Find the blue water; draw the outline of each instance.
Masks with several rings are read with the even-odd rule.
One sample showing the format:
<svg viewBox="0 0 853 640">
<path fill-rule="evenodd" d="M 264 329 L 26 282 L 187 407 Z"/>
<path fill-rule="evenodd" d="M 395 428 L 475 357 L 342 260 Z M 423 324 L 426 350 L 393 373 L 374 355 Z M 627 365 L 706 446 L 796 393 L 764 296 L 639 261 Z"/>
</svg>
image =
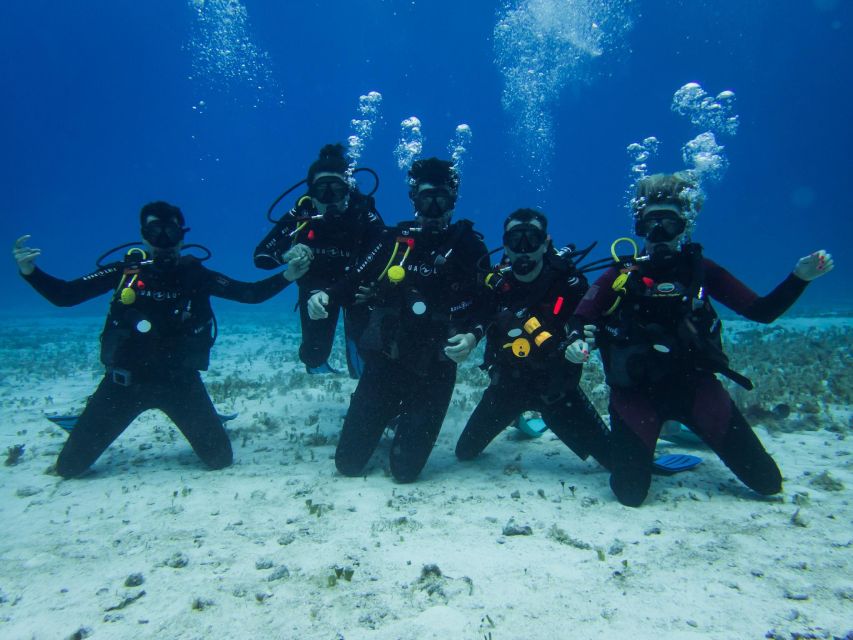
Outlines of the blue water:
<svg viewBox="0 0 853 640">
<path fill-rule="evenodd" d="M 382 176 L 377 205 L 389 223 L 411 216 L 404 178 L 393 157 L 402 119 L 415 115 L 423 124 L 425 155 L 447 156 L 447 145 L 457 124 L 469 123 L 474 135 L 465 159 L 459 216 L 473 219 L 492 247 L 498 244 L 503 216 L 521 206 L 541 206 L 551 218 L 555 242 L 600 242 L 600 258 L 613 238 L 631 231 L 625 203 L 629 164 L 625 146 L 654 134 L 662 145 L 649 167 L 652 172 L 683 169 L 680 148 L 699 131 L 670 109 L 673 92 L 687 82 L 700 82 L 712 96 L 725 89 L 735 91 L 740 124 L 737 136 L 721 138 L 730 167 L 719 182 L 707 185 L 707 199 L 695 236 L 712 256 L 759 292 L 766 292 L 789 272 L 798 257 L 821 247 L 830 250 L 838 262 L 835 273 L 814 283 L 797 306 L 801 310 L 852 309 L 850 237 L 853 132 L 850 123 L 853 3 L 841 0 L 585 1 L 514 2 L 510 8 L 556 7 L 560 25 L 573 7 L 591 7 L 605 18 L 598 29 L 613 29 L 600 45 L 580 54 L 578 66 L 565 72 L 542 108 L 553 117 L 546 135 L 554 154 L 530 163 L 524 136 L 513 132 L 517 119 L 501 105 L 505 78 L 495 58 L 494 33 L 505 3 L 460 0 L 282 2 L 251 0 L 231 3 L 246 10 L 247 59 L 265 75 L 260 82 L 199 68 L 201 0 L 49 2 L 45 0 L 5 1 L 0 22 L 1 144 L 2 240 L 8 246 L 25 232 L 44 253 L 37 263 L 50 273 L 71 279 L 88 271 L 104 248 L 138 237 L 138 209 L 149 200 L 164 199 L 182 206 L 192 230 L 188 240 L 204 243 L 215 252 L 209 266 L 248 281 L 267 274 L 253 269 L 250 252 L 269 227 L 263 215 L 272 198 L 301 177 L 323 143 L 347 140 L 360 96 L 374 90 L 382 94 L 381 116 L 360 160 Z M 18 276 L 9 258 L 0 273 L 0 297 L 7 309 L 51 309 Z M 227 66 L 236 57 L 211 48 L 206 53 Z M 267 304 L 290 306 L 293 292 Z M 102 311 L 102 301 L 85 305 L 84 310 Z"/>
</svg>

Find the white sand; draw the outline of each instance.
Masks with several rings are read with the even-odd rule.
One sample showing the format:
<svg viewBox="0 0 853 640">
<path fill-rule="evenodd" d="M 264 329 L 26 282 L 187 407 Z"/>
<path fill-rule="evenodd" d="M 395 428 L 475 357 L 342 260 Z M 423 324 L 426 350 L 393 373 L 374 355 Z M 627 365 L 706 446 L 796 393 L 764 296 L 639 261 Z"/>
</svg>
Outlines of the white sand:
<svg viewBox="0 0 853 640">
<path fill-rule="evenodd" d="M 745 488 L 708 452 L 671 447 L 706 458 L 698 469 L 669 478 L 655 477 L 647 503 L 639 509 L 624 508 L 611 496 L 605 472 L 592 462 L 581 462 L 549 433 L 537 440 L 519 441 L 507 431 L 476 461 L 460 465 L 453 456 L 454 443 L 480 391 L 462 384 L 421 481 L 398 486 L 386 475 L 387 441 L 382 443 L 364 479 L 338 477 L 333 464 L 334 445 L 321 442 L 337 435 L 353 383 L 344 377 L 306 377 L 295 364 L 297 337 L 269 316 L 223 316 L 208 382 L 221 381 L 230 374 L 257 382 L 217 407 L 241 413 L 230 425 L 236 464 L 225 471 L 206 472 L 166 416 L 152 411 L 138 419 L 81 480 L 65 481 L 46 474 L 65 438 L 42 414 L 79 408 L 100 377 L 96 351 L 101 319 L 0 320 L 0 448 L 26 444 L 24 456 L 16 466 L 0 466 L 0 637 L 10 639 L 86 637 L 101 638 L 235 638 L 402 639 L 705 638 L 720 639 L 844 637 L 853 627 L 852 441 L 827 430 L 770 435 L 760 426 L 756 429 L 786 475 L 785 494 L 762 500 Z M 810 483 L 826 470 L 846 488 L 833 492 Z M 508 521 L 531 528 L 532 535 L 503 535 Z M 142 586 L 124 586 L 133 572 L 145 576 Z M 436 565 L 441 572 L 421 576 L 425 565 Z M 849 430 L 849 406 L 838 409 Z"/>
</svg>

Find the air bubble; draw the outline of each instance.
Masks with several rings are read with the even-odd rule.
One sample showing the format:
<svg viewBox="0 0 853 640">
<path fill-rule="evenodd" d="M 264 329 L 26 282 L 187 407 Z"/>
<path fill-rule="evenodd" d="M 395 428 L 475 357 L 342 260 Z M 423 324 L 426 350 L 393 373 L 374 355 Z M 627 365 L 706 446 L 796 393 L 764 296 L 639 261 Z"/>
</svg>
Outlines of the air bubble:
<svg viewBox="0 0 853 640">
<path fill-rule="evenodd" d="M 697 83 L 687 83 L 675 92 L 672 103 L 672 110 L 689 118 L 691 123 L 719 135 L 723 134 L 736 135 L 738 126 L 738 117 L 732 113 L 734 106 L 735 96 L 734 92 L 727 90 L 720 92 L 714 99 Z"/>
<path fill-rule="evenodd" d="M 238 0 L 187 0 L 196 17 L 188 48 L 192 55 L 193 72 L 191 78 L 203 84 L 206 89 L 226 93 L 246 86 L 259 96 L 270 97 L 276 103 L 281 103 L 281 93 L 273 76 L 271 60 L 268 53 L 258 48 L 254 43 L 249 30 L 247 9 Z"/>
<path fill-rule="evenodd" d="M 631 25 L 627 0 L 521 0 L 505 4 L 493 32 L 497 64 L 504 78 L 503 107 L 513 120 L 513 134 L 518 140 L 523 160 L 529 171 L 531 179 L 541 191 L 548 185 L 548 168 L 554 151 L 554 112 L 561 93 L 567 86 L 583 84 L 591 80 L 590 61 L 605 54 L 614 55 L 624 50 L 624 37 Z"/>
<path fill-rule="evenodd" d="M 395 158 L 400 169 L 406 171 L 410 169 L 414 161 L 422 154 L 423 148 L 423 135 L 421 129 L 421 121 L 416 116 L 412 116 L 403 120 L 400 125 L 401 129 L 400 138 L 394 152 Z"/>
<path fill-rule="evenodd" d="M 351 120 L 351 126 L 354 132 L 348 138 L 348 155 L 350 159 L 349 169 L 350 174 L 357 165 L 367 143 L 372 136 L 373 129 L 378 119 L 383 96 L 378 91 L 371 91 L 359 97 L 358 117 Z"/>
<path fill-rule="evenodd" d="M 461 124 L 456 127 L 454 135 L 448 146 L 448 152 L 451 157 L 451 161 L 456 172 L 460 177 L 462 174 L 462 170 L 464 159 L 473 136 L 470 126 L 466 124 Z"/>
</svg>

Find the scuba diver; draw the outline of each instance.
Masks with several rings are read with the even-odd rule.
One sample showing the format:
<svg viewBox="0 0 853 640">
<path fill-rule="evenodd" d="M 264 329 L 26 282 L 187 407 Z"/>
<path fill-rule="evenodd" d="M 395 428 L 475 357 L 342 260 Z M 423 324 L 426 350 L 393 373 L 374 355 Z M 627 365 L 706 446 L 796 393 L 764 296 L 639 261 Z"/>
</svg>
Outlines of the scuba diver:
<svg viewBox="0 0 853 640">
<path fill-rule="evenodd" d="M 305 246 L 295 246 L 287 257 L 287 270 L 259 282 L 249 283 L 236 281 L 204 267 L 200 258 L 181 254 L 186 231 L 184 215 L 178 207 L 161 201 L 145 204 L 140 213 L 142 244 L 128 251 L 124 261 L 98 265 L 98 271 L 68 282 L 45 273 L 33 264 L 42 251 L 25 246 L 29 236 L 18 238 L 12 251 L 22 277 L 39 293 L 56 306 L 72 306 L 112 291 L 109 310 L 101 337 L 100 359 L 106 368 L 105 375 L 83 411 L 57 459 L 56 472 L 65 479 L 83 474 L 140 413 L 148 409 L 159 408 L 176 424 L 201 460 L 213 470 L 228 467 L 232 461 L 232 446 L 204 386 L 199 371 L 208 369 L 210 350 L 216 338 L 216 324 L 210 303 L 211 296 L 247 303 L 259 303 L 271 298 L 307 271 L 312 256 Z"/>
<path fill-rule="evenodd" d="M 579 386 L 583 366 L 569 362 L 563 357 L 566 346 L 566 323 L 588 288 L 586 278 L 576 269 L 576 261 L 585 256 L 588 250 L 575 253 L 572 246 L 556 251 L 547 232 L 547 217 L 538 210 L 520 209 L 508 215 L 504 223 L 503 246 L 505 257 L 486 277 L 486 286 L 492 291 L 490 308 L 492 313 L 486 333 L 486 352 L 483 367 L 489 373 L 490 383 L 468 421 L 456 445 L 456 455 L 461 460 L 473 460 L 503 429 L 521 418 L 524 411 L 540 411 L 544 423 L 573 451 L 583 460 L 591 455 L 604 467 L 609 467 L 608 450 L 609 429 Z"/>
<path fill-rule="evenodd" d="M 753 383 L 732 369 L 721 345 L 721 321 L 710 303 L 711 297 L 749 320 L 770 324 L 795 302 L 809 282 L 833 269 L 832 256 L 821 250 L 800 259 L 791 274 L 768 295 L 760 297 L 719 265 L 704 256 L 700 245 L 688 239 L 692 223 L 701 206 L 697 185 L 688 173 L 650 175 L 638 182 L 633 203 L 636 235 L 645 239 L 645 252 L 621 259 L 613 251 L 616 262 L 589 289 L 570 322 L 572 331 L 565 357 L 578 364 L 589 359 L 590 342 L 583 336 L 583 326 L 595 322 L 599 328 L 597 335 L 610 396 L 611 446 L 611 487 L 620 503 L 637 508 L 644 500 L 650 487 L 653 455 L 664 420 L 679 421 L 700 437 L 744 484 L 762 496 L 781 492 L 782 478 L 779 469 L 715 375 L 719 373 L 750 390 Z"/>
<path fill-rule="evenodd" d="M 459 187 L 459 176 L 451 162 L 431 157 L 414 162 L 409 172 L 410 197 L 415 207 L 415 219 L 392 227 L 355 267 L 349 277 L 308 299 L 310 318 L 325 318 L 330 307 L 360 302 L 370 309 L 369 322 L 358 345 L 365 358 L 365 369 L 352 396 L 339 439 L 335 459 L 338 471 L 347 476 L 360 476 L 388 426 L 396 422 L 390 454 L 390 472 L 401 484 L 414 481 L 425 465 L 439 433 L 450 402 L 458 363 L 464 361 L 483 335 L 483 325 L 478 319 L 484 288 L 477 274 L 477 264 L 487 256 L 487 248 L 469 220 L 452 221 Z"/>
<path fill-rule="evenodd" d="M 342 144 L 328 144 L 321 149 L 318 158 L 309 168 L 307 178 L 289 189 L 272 204 L 268 216 L 283 197 L 305 182 L 309 192 L 298 200 L 296 206 L 285 214 L 255 249 L 254 265 L 263 269 L 275 269 L 282 265 L 284 255 L 296 242 L 310 247 L 314 257 L 309 273 L 298 282 L 302 342 L 299 349 L 299 357 L 310 374 L 337 373 L 328 363 L 341 308 L 338 304 L 327 307 L 328 316 L 320 321 L 310 321 L 307 311 L 307 301 L 316 292 L 331 287 L 343 277 L 345 273 L 381 235 L 385 226 L 376 208 L 372 194 L 364 195 L 349 180 L 349 167 Z M 367 309 L 346 304 L 343 308 L 347 366 L 351 378 L 359 378 L 363 367 L 357 348 L 358 339 L 367 322 Z"/>
</svg>

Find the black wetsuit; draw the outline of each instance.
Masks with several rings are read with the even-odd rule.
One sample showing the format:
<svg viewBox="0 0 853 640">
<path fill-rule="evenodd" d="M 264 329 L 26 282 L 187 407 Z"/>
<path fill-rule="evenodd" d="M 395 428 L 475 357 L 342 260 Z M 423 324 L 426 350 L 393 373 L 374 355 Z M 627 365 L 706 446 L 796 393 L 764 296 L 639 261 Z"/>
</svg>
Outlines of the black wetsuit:
<svg viewBox="0 0 853 640">
<path fill-rule="evenodd" d="M 351 399 L 336 452 L 336 466 L 343 475 L 354 476 L 361 474 L 389 422 L 398 417 L 390 455 L 390 467 L 393 477 L 400 482 L 414 482 L 426 463 L 437 438 L 449 405 L 456 377 L 456 364 L 447 358 L 443 351 L 451 335 L 471 332 L 479 340 L 482 336 L 481 311 L 483 287 L 477 276 L 477 263 L 488 253 L 480 235 L 473 231 L 471 222 L 462 220 L 435 237 L 413 230 L 415 223 L 404 223 L 387 231 L 385 237 L 371 249 L 356 267 L 351 277 L 329 290 L 331 300 L 347 305 L 352 300 L 358 284 L 375 284 L 369 322 L 360 342 L 360 349 L 365 358 L 365 370 Z M 391 265 L 398 266 L 403 259 L 405 278 L 393 285 L 385 272 Z"/>
<path fill-rule="evenodd" d="M 545 258 L 543 269 L 533 282 L 520 282 L 509 271 L 493 290 L 492 307 L 494 314 L 488 327 L 485 365 L 489 372 L 491 382 L 468 421 L 456 446 L 456 455 L 463 460 L 474 458 L 505 428 L 515 421 L 525 411 L 538 411 L 549 428 L 583 460 L 591 454 L 603 466 L 608 467 L 608 428 L 578 385 L 583 366 L 569 363 L 562 354 L 566 344 L 566 323 L 588 287 L 586 279 L 568 261 L 550 253 Z"/>
<path fill-rule="evenodd" d="M 711 297 L 748 319 L 766 323 L 772 322 L 793 304 L 808 284 L 792 274 L 767 296 L 761 298 L 723 268 L 703 256 L 699 245 L 687 245 L 677 256 L 660 264 L 642 262 L 608 270 L 594 283 L 578 307 L 571 324 L 579 333 L 583 324 L 596 321 L 600 326 L 599 341 L 610 394 L 611 447 L 612 463 L 611 488 L 621 503 L 639 507 L 650 487 L 654 450 L 664 420 L 675 420 L 689 427 L 712 449 L 743 483 L 762 495 L 779 493 L 783 482 L 779 469 L 715 375 L 720 373 L 750 387 L 750 382 L 729 368 L 720 337 L 721 323 L 710 303 Z M 613 283 L 621 274 L 629 274 L 626 281 L 614 291 Z"/>
<path fill-rule="evenodd" d="M 307 301 L 316 291 L 328 289 L 341 279 L 347 271 L 381 235 L 384 229 L 383 221 L 374 206 L 374 199 L 356 192 L 351 194 L 348 208 L 341 216 L 319 217 L 309 206 L 297 207 L 285 214 L 255 249 L 254 262 L 257 267 L 265 269 L 279 268 L 283 262 L 283 256 L 294 244 L 301 243 L 311 248 L 314 258 L 307 274 L 298 281 L 302 342 L 299 351 L 299 357 L 309 371 L 324 368 L 330 355 L 341 306 L 335 302 L 327 306 L 328 317 L 321 320 L 310 320 L 307 311 Z M 357 341 L 367 322 L 367 314 L 364 308 L 347 305 L 343 307 L 347 362 L 350 376 L 356 379 L 361 374 L 362 364 L 357 352 Z"/>
<path fill-rule="evenodd" d="M 217 470 L 232 463 L 232 446 L 198 373 L 208 368 L 210 350 L 215 337 L 215 322 L 210 305 L 211 296 L 247 303 L 260 303 L 270 298 L 287 286 L 288 281 L 280 274 L 255 283 L 238 282 L 206 268 L 196 258 L 184 257 L 177 266 L 162 269 L 151 263 L 128 262 L 111 264 L 93 273 L 71 281 L 60 280 L 38 269 L 25 278 L 41 295 L 57 306 L 72 306 L 108 292 L 114 292 L 101 340 L 101 359 L 106 368 L 106 374 L 80 416 L 57 460 L 57 472 L 65 478 L 84 473 L 141 412 L 153 408 L 160 409 L 171 418 L 204 463 Z"/>
</svg>

